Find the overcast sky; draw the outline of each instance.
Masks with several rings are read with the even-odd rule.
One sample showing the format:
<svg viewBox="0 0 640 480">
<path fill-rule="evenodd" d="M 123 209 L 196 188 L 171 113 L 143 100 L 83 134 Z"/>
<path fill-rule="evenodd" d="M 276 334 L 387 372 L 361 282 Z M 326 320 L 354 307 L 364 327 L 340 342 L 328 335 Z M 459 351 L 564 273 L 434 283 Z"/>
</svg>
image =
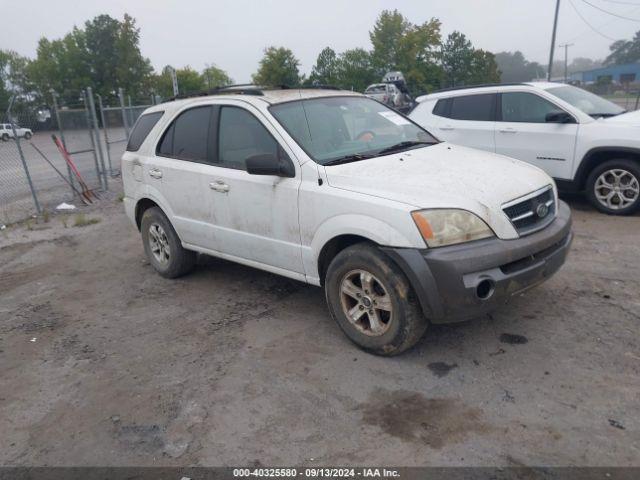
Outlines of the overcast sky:
<svg viewBox="0 0 640 480">
<path fill-rule="evenodd" d="M 236 82 L 248 82 L 266 46 L 285 46 L 292 49 L 301 62 L 301 72 L 308 73 L 321 49 L 328 45 L 338 52 L 355 47 L 371 48 L 368 33 L 381 10 L 396 8 L 413 23 L 420 23 L 434 16 L 442 21 L 443 35 L 457 29 L 465 34 L 475 46 L 495 52 L 521 50 L 528 59 L 547 64 L 555 0 L 236 0 L 108 0 L 0 0 L 2 19 L 0 26 L 0 48 L 15 50 L 24 55 L 34 57 L 39 37 L 60 38 L 73 27 L 101 13 L 106 13 L 119 18 L 126 12 L 135 17 L 141 30 L 141 49 L 158 70 L 168 64 L 178 67 L 189 65 L 199 70 L 207 64 L 214 63 L 226 70 Z M 602 58 L 607 55 L 611 41 L 593 32 L 580 18 L 572 6 L 571 1 L 589 23 L 605 35 L 614 38 L 631 38 L 635 31 L 640 30 L 640 22 L 633 22 L 610 16 L 589 6 L 582 0 L 562 0 L 557 43 L 570 42 L 576 44 L 569 49 L 569 58 L 580 56 Z M 621 15 L 640 19 L 640 0 L 587 0 L 592 4 Z M 556 50 L 557 58 L 563 58 L 563 51 Z"/>
</svg>

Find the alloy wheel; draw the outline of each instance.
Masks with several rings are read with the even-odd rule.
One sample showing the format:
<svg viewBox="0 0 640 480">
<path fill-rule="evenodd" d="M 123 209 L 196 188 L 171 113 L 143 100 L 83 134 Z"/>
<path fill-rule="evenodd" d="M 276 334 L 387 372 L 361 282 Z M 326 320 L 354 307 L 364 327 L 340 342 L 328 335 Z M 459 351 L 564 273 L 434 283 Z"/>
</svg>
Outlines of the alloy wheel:
<svg viewBox="0 0 640 480">
<path fill-rule="evenodd" d="M 605 207 L 612 210 L 620 210 L 628 207 L 638 200 L 640 196 L 640 182 L 635 175 L 627 170 L 619 168 L 604 171 L 596 180 L 594 187 L 595 198 Z"/>
<path fill-rule="evenodd" d="M 162 226 L 157 223 L 152 223 L 149 228 L 149 245 L 153 256 L 160 264 L 165 265 L 170 261 L 170 247 L 168 238 Z"/>
<path fill-rule="evenodd" d="M 349 322 L 360 332 L 369 336 L 380 336 L 387 332 L 391 324 L 393 313 L 391 298 L 380 280 L 371 273 L 361 269 L 349 271 L 342 279 L 340 285 L 340 298 L 343 311 Z"/>
</svg>

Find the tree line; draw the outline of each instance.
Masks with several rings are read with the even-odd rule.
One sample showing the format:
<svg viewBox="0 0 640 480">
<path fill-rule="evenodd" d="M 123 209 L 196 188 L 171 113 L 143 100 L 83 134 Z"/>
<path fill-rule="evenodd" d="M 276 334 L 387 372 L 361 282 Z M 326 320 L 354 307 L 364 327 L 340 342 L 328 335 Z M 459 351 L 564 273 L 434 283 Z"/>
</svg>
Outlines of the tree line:
<svg viewBox="0 0 640 480">
<path fill-rule="evenodd" d="M 546 67 L 536 62 L 529 62 L 520 51 L 493 53 L 475 47 L 463 33 L 455 31 L 445 37 L 441 33 L 441 23 L 436 17 L 420 24 L 413 24 L 397 10 L 383 10 L 369 33 L 372 49 L 356 48 L 338 52 L 327 46 L 321 50 L 308 76 L 300 73 L 300 62 L 290 48 L 271 46 L 266 48 L 252 79 L 254 83 L 264 85 L 332 85 L 361 92 L 370 84 L 379 82 L 387 71 L 402 71 L 411 92 L 415 95 L 441 88 L 485 83 L 526 81 L 546 77 Z M 61 39 L 40 38 L 34 58 L 27 58 L 12 51 L 0 50 L 0 111 L 6 110 L 10 94 L 15 93 L 20 102 L 35 105 L 50 103 L 51 91 L 56 91 L 62 104 L 72 105 L 80 102 L 79 91 L 89 85 L 107 101 L 111 101 L 121 87 L 137 102 L 145 102 L 154 94 L 166 99 L 174 94 L 168 66 L 157 72 L 140 50 L 140 31 L 134 18 L 126 14 L 121 20 L 105 15 L 97 16 L 80 27 L 75 27 Z M 234 83 L 225 71 L 213 63 L 200 72 L 188 66 L 176 69 L 176 73 L 181 93 L 191 93 Z M 569 72 L 609 65 L 640 61 L 640 31 L 633 39 L 616 41 L 610 47 L 611 54 L 601 62 L 585 58 L 575 58 L 569 66 Z M 554 64 L 554 75 L 561 75 L 564 71 L 563 62 L 559 61 Z"/>
</svg>

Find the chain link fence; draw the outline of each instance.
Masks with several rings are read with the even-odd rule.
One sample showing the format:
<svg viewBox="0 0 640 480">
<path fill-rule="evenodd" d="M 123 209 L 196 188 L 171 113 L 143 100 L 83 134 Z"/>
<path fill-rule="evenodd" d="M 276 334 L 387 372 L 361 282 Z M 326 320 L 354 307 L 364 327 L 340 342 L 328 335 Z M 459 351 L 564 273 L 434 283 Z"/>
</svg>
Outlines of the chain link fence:
<svg viewBox="0 0 640 480">
<path fill-rule="evenodd" d="M 81 189 L 76 175 L 59 150 L 52 137 L 57 137 L 64 146 L 84 183 L 95 192 L 109 189 L 109 182 L 119 175 L 120 158 L 124 152 L 131 126 L 148 105 L 133 105 L 119 102 L 111 106 L 101 106 L 102 99 L 88 89 L 80 93 L 74 102 L 59 106 L 57 97 L 54 93 L 50 118 L 38 118 L 34 111 L 17 111 L 0 117 L 0 124 L 14 124 L 19 138 L 10 138 L 5 141 L 0 140 L 0 224 L 10 224 L 46 211 L 52 211 L 62 202 L 80 204 L 78 193 Z M 28 133 L 21 128 L 29 128 Z"/>
</svg>

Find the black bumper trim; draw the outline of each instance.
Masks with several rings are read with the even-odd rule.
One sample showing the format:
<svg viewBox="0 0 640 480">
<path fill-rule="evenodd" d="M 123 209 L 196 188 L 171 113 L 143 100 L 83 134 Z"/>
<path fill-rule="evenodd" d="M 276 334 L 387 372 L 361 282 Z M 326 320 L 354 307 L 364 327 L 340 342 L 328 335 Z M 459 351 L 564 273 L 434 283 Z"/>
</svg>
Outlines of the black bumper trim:
<svg viewBox="0 0 640 480">
<path fill-rule="evenodd" d="M 465 320 L 487 313 L 508 301 L 510 297 L 541 283 L 551 277 L 564 263 L 573 238 L 571 231 L 571 213 L 566 203 L 560 201 L 557 215 L 554 221 L 541 231 L 513 240 L 502 240 L 494 238 L 457 245 L 432 249 L 383 248 L 382 250 L 398 264 L 408 278 L 420 302 L 425 316 L 435 323 L 446 323 Z M 494 288 L 490 298 L 482 300 L 476 294 L 476 289 L 481 280 L 489 280 Z"/>
</svg>

